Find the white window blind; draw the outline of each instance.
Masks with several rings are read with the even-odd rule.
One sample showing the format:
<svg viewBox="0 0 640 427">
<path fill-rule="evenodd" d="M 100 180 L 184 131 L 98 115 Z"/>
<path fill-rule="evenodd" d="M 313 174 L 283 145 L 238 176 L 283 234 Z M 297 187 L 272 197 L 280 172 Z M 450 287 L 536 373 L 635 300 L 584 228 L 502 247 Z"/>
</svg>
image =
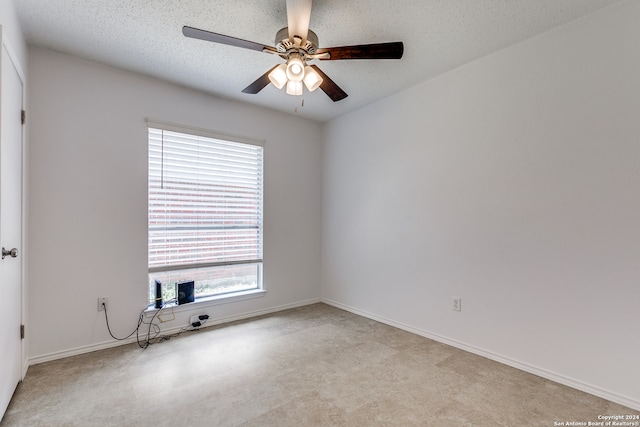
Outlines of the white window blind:
<svg viewBox="0 0 640 427">
<path fill-rule="evenodd" d="M 149 244 L 149 272 L 167 271 L 203 267 L 262 262 L 263 214 L 262 209 L 263 187 L 263 147 L 255 145 L 156 128 L 149 127 Z"/>
</svg>

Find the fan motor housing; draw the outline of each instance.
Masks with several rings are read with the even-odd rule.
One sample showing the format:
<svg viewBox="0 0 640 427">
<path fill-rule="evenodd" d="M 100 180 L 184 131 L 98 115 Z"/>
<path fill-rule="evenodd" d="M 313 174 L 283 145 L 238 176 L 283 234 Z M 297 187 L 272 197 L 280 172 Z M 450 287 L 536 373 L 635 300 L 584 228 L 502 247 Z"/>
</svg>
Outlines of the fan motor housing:
<svg viewBox="0 0 640 427">
<path fill-rule="evenodd" d="M 277 32 L 275 40 L 275 46 L 281 57 L 286 59 L 290 53 L 295 52 L 299 53 L 304 56 L 307 55 L 314 55 L 318 46 L 318 38 L 315 32 L 308 30 L 307 38 L 303 45 L 302 37 L 295 36 L 293 41 L 289 38 L 288 27 L 285 27 Z"/>
</svg>

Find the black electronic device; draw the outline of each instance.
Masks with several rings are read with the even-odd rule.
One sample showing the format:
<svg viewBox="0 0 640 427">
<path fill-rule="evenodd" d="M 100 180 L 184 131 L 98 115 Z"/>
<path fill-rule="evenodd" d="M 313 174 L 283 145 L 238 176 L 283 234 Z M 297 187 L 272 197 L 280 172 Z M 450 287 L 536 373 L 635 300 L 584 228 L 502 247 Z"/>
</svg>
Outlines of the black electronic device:
<svg viewBox="0 0 640 427">
<path fill-rule="evenodd" d="M 195 281 L 187 281 L 185 282 L 177 283 L 176 286 L 178 305 L 194 302 L 195 298 L 195 294 L 194 290 L 195 286 Z"/>
<path fill-rule="evenodd" d="M 158 309 L 162 308 L 163 304 L 162 291 L 162 285 L 161 281 L 156 279 L 155 282 L 156 289 L 155 292 L 155 308 Z"/>
</svg>

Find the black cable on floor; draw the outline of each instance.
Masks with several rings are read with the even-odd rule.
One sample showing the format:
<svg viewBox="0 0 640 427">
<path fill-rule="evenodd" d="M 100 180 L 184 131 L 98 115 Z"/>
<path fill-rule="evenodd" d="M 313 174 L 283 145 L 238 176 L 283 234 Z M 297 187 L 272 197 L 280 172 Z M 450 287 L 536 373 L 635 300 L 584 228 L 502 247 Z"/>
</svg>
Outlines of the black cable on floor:
<svg viewBox="0 0 640 427">
<path fill-rule="evenodd" d="M 134 334 L 136 334 L 136 342 L 140 348 L 145 349 L 150 345 L 154 343 L 153 340 L 160 339 L 156 342 L 161 342 L 170 339 L 171 337 L 179 335 L 183 332 L 189 330 L 188 328 L 182 328 L 177 334 L 165 336 L 160 334 L 160 327 L 156 324 L 153 323 L 165 307 L 166 304 L 154 313 L 150 321 L 148 322 L 148 328 L 146 338 L 142 340 L 141 341 L 140 330 L 141 325 L 147 324 L 144 320 L 144 313 L 148 308 L 143 309 L 140 313 L 136 327 L 130 334 L 123 338 L 116 337 L 111 331 L 108 316 L 106 304 L 104 302 L 102 305 L 104 309 L 106 323 L 109 334 L 113 339 L 121 341 L 128 339 Z M 155 336 L 151 337 L 152 326 L 154 329 Z"/>
<path fill-rule="evenodd" d="M 143 314 L 142 311 L 139 317 L 138 324 L 136 327 L 130 334 L 123 338 L 119 338 L 113 335 L 112 330 L 111 332 L 108 318 L 107 309 L 105 302 L 102 305 L 104 309 L 105 318 L 107 327 L 109 333 L 113 339 L 122 341 L 127 339 L 137 332 L 142 322 L 142 318 Z"/>
</svg>

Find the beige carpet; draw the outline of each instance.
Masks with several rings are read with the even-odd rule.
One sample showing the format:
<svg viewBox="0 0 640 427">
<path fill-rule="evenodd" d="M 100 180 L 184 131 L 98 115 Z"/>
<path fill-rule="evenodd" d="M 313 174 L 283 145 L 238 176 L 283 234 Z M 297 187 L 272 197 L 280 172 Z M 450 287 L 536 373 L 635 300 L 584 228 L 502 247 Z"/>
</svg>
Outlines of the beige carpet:
<svg viewBox="0 0 640 427">
<path fill-rule="evenodd" d="M 598 421 L 598 415 L 638 414 L 638 412 L 460 350 L 321 304 L 317 304 L 244 321 L 212 327 L 181 335 L 143 350 L 135 344 L 32 366 L 17 391 L 0 426 L 4 426 L 290 426 L 556 426 L 560 423 Z"/>
</svg>

